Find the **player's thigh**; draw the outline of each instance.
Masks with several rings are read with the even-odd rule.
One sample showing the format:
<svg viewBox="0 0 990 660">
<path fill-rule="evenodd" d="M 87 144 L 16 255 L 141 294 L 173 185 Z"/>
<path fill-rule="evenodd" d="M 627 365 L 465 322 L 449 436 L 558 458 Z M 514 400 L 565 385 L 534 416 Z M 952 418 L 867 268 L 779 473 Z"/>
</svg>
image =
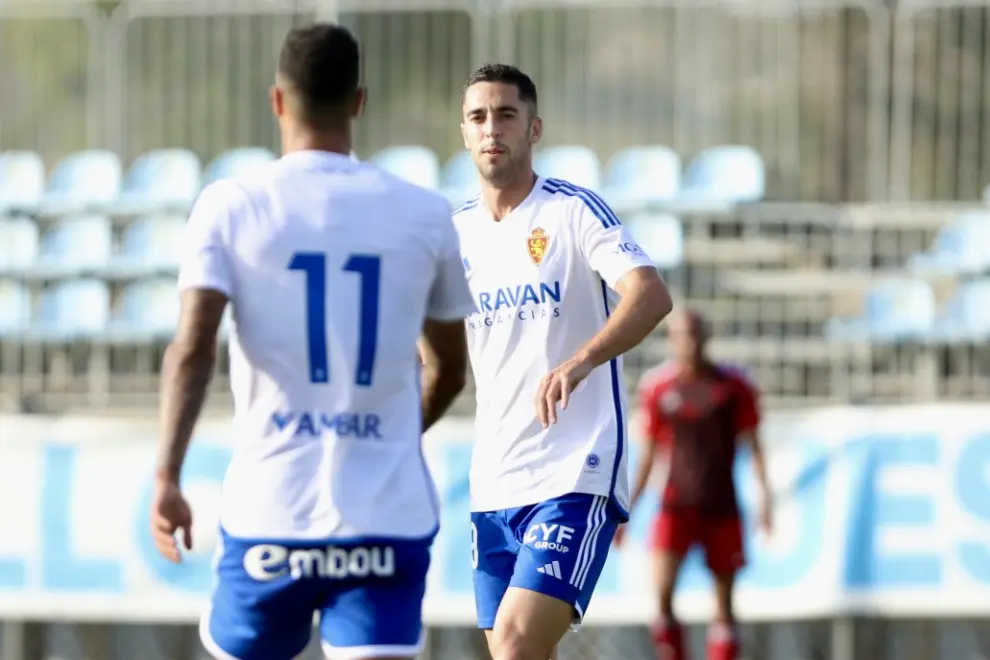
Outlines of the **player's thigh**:
<svg viewBox="0 0 990 660">
<path fill-rule="evenodd" d="M 505 521 L 505 514 L 501 512 L 473 512 L 471 516 L 471 546 L 472 572 L 478 627 L 488 631 L 493 628 L 498 610 L 512 579 L 518 552 L 518 545 Z"/>
<path fill-rule="evenodd" d="M 221 545 L 216 570 L 216 582 L 209 609 L 201 619 L 199 632 L 202 643 L 211 656 L 220 660 L 272 660 L 276 658 L 293 658 L 303 652 L 310 640 L 314 612 L 321 598 L 321 586 L 318 581 L 294 579 L 288 569 L 289 547 L 275 543 L 260 544 L 234 539 L 221 532 Z M 282 563 L 269 563 L 263 570 L 258 558 L 262 556 L 269 558 L 285 555 Z"/>
<path fill-rule="evenodd" d="M 620 520 L 618 510 L 607 497 L 584 494 L 570 494 L 534 506 L 528 516 L 519 524 L 522 541 L 510 586 L 558 600 L 571 607 L 573 628 L 577 628 L 586 611 L 608 555 L 612 540 Z M 527 600 L 526 594 L 516 594 L 511 602 L 504 601 L 499 614 L 513 603 L 524 602 L 531 606 L 535 599 Z M 548 610 L 554 612 L 559 610 L 555 607 Z"/>
<path fill-rule="evenodd" d="M 330 585 L 321 612 L 320 632 L 324 654 L 331 660 L 356 660 L 394 658 L 414 658 L 421 652 L 424 640 L 422 610 L 430 561 L 431 540 L 387 542 L 365 546 L 358 545 L 347 549 L 348 577 L 335 585 Z"/>
<path fill-rule="evenodd" d="M 683 560 L 694 543 L 698 541 L 700 520 L 696 511 L 692 509 L 676 510 L 663 509 L 654 520 L 650 544 L 653 556 L 653 575 L 656 584 L 661 591 L 673 590 Z"/>
<path fill-rule="evenodd" d="M 745 565 L 746 559 L 744 549 L 742 523 L 739 516 L 730 516 L 706 520 L 703 524 L 700 539 L 704 549 L 707 567 L 716 575 L 734 575 Z"/>
</svg>

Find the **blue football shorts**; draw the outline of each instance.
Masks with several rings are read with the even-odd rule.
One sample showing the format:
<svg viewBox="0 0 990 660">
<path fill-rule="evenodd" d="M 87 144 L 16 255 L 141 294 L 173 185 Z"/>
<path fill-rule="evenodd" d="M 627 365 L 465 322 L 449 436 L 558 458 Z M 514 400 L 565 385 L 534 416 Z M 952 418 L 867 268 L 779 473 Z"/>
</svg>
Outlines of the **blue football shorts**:
<svg viewBox="0 0 990 660">
<path fill-rule="evenodd" d="M 219 660 L 294 660 L 309 644 L 314 622 L 314 614 L 318 614 L 321 640 L 326 655 L 339 659 L 391 656 L 412 657 L 419 655 L 423 642 L 422 607 L 433 539 L 411 540 L 363 539 L 358 542 L 251 540 L 232 537 L 222 530 L 216 570 L 216 580 L 210 606 L 200 622 L 200 637 L 208 652 Z"/>
<path fill-rule="evenodd" d="M 572 630 L 578 628 L 590 602 L 595 586 L 603 568 L 620 516 L 618 509 L 607 497 L 580 493 L 572 493 L 537 504 L 495 511 L 471 513 L 472 561 L 478 628 L 492 629 L 501 600 L 509 587 L 517 587 L 545 594 L 571 604 L 575 614 Z"/>
</svg>

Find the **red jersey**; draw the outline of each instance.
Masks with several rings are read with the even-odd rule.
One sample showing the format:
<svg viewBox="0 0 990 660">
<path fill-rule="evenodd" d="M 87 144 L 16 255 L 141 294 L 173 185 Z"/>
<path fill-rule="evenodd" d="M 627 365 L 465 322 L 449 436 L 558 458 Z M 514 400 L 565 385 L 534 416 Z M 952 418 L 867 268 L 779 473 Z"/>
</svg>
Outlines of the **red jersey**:
<svg viewBox="0 0 990 660">
<path fill-rule="evenodd" d="M 644 376 L 640 389 L 640 406 L 645 419 L 647 436 L 670 452 L 670 471 L 663 495 L 663 505 L 668 508 L 696 507 L 703 515 L 712 517 L 739 515 L 733 473 L 737 437 L 743 433 L 754 429 L 759 425 L 758 394 L 739 368 L 715 365 L 708 372 L 695 375 L 684 373 L 672 364 L 664 364 Z"/>
</svg>

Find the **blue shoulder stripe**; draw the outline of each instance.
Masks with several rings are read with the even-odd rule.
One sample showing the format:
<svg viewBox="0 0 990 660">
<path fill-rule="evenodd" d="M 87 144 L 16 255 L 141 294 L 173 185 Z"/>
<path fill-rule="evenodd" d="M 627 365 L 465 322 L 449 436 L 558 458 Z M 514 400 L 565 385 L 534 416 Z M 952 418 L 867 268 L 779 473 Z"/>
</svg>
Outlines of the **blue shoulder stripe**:
<svg viewBox="0 0 990 660">
<path fill-rule="evenodd" d="M 564 195 L 581 199 L 606 229 L 621 225 L 620 220 L 604 200 L 594 192 L 559 179 L 550 178 L 543 184 L 543 189 L 552 193 L 560 193 Z"/>
<path fill-rule="evenodd" d="M 451 215 L 455 215 L 468 210 L 474 208 L 479 204 L 480 196 L 467 201 L 453 211 Z"/>
</svg>

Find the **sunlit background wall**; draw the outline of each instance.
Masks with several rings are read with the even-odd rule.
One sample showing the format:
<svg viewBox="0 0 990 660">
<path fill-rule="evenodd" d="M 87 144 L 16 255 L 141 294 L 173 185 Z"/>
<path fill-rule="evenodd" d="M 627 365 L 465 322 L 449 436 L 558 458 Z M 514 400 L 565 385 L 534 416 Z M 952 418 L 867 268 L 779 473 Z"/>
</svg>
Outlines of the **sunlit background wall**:
<svg viewBox="0 0 990 660">
<path fill-rule="evenodd" d="M 209 571 L 190 577 L 143 565 L 141 517 L 120 503 L 142 502 L 140 479 L 151 463 L 158 367 L 178 311 L 174 287 L 180 230 L 201 186 L 276 157 L 280 142 L 266 99 L 282 38 L 290 27 L 312 19 L 338 20 L 361 40 L 369 104 L 356 126 L 355 155 L 447 195 L 454 205 L 472 196 L 477 185 L 458 130 L 461 85 L 472 69 L 489 60 L 517 64 L 536 80 L 545 124 L 536 170 L 594 189 L 610 202 L 671 284 L 678 305 L 694 305 L 713 319 L 715 356 L 742 365 L 761 389 L 781 511 L 782 541 L 766 553 L 754 540 L 755 576 L 739 593 L 748 660 L 976 660 L 990 657 L 990 550 L 990 419 L 980 409 L 990 390 L 990 103 L 990 1 L 672 0 L 492 0 L 188 1 L 0 0 L 0 526 L 0 659 L 183 660 L 201 657 L 191 611 L 209 595 Z M 599 621 L 565 642 L 563 660 L 651 660 L 646 626 L 653 614 L 645 558 L 624 552 L 612 558 L 616 586 L 603 597 Z M 432 589 L 430 660 L 483 658 L 463 575 Z M 436 460 L 443 475 L 462 467 L 473 405 L 470 391 L 459 403 Z M 662 328 L 625 361 L 628 387 L 665 356 Z M 683 601 L 700 655 L 707 607 L 705 586 L 689 579 Z M 208 414 L 218 426 L 229 412 L 225 359 L 221 359 Z M 452 515 L 438 554 L 457 553 L 459 524 Z M 463 506 L 462 476 L 449 478 L 448 512 Z M 772 571 L 784 555 L 808 569 Z M 204 468 L 215 482 L 225 458 Z"/>
</svg>

